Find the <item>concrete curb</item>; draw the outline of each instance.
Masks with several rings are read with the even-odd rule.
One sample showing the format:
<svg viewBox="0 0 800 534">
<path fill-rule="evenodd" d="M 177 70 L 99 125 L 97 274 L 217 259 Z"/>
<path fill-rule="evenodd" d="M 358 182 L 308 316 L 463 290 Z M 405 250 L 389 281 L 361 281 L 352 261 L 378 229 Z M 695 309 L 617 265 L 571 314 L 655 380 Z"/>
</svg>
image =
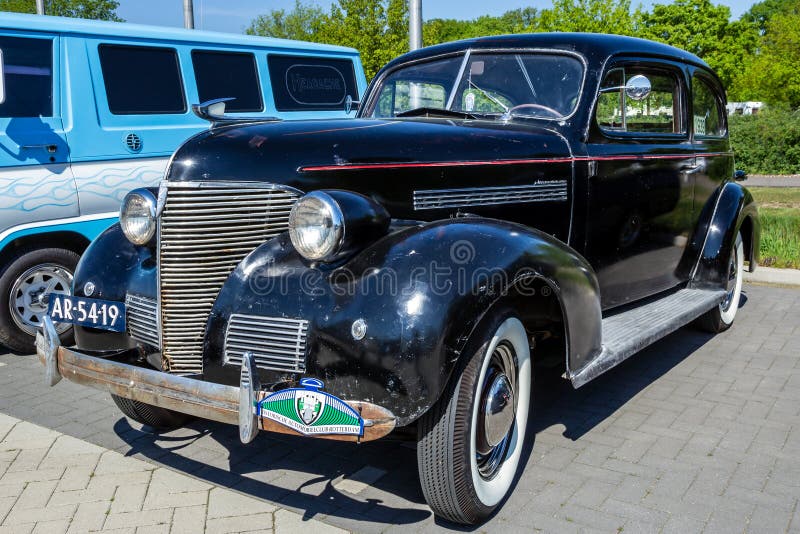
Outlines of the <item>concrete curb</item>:
<svg viewBox="0 0 800 534">
<path fill-rule="evenodd" d="M 744 272 L 744 280 L 749 283 L 773 285 L 797 287 L 800 287 L 800 270 L 794 269 L 781 269 L 759 266 L 754 273 Z"/>
</svg>

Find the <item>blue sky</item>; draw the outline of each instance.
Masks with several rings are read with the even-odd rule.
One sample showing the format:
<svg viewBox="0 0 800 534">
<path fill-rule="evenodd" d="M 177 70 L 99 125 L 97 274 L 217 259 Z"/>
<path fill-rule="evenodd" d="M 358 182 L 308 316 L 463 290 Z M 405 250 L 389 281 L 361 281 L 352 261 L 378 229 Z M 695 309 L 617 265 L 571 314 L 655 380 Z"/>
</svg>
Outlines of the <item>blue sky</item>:
<svg viewBox="0 0 800 534">
<path fill-rule="evenodd" d="M 248 26 L 251 19 L 272 9 L 292 9 L 295 0 L 194 0 L 195 22 L 197 29 L 240 33 Z M 494 0 L 490 2 L 483 0 L 423 0 L 423 18 L 446 18 L 469 19 L 485 14 L 498 15 L 510 9 L 529 6 L 544 8 L 551 6 L 551 0 Z M 172 26 L 182 26 L 182 0 L 120 0 L 118 14 L 128 22 Z M 713 0 L 730 6 L 733 16 L 737 17 L 752 5 L 753 0 Z M 306 3 L 316 4 L 326 8 L 331 4 L 331 0 L 306 0 Z M 650 5 L 653 0 L 641 0 L 644 5 Z M 638 0 L 633 0 L 633 5 L 637 4 Z"/>
</svg>

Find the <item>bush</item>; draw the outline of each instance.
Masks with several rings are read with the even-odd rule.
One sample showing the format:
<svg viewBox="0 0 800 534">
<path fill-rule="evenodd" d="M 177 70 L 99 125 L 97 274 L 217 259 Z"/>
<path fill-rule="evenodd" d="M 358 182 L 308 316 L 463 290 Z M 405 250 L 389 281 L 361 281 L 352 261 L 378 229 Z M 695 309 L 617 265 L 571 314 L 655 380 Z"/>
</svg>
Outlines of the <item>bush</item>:
<svg viewBox="0 0 800 534">
<path fill-rule="evenodd" d="M 767 108 L 754 116 L 733 115 L 729 117 L 730 141 L 735 153 L 736 167 L 752 174 L 800 174 L 800 110 L 792 111 L 776 108 Z"/>
</svg>

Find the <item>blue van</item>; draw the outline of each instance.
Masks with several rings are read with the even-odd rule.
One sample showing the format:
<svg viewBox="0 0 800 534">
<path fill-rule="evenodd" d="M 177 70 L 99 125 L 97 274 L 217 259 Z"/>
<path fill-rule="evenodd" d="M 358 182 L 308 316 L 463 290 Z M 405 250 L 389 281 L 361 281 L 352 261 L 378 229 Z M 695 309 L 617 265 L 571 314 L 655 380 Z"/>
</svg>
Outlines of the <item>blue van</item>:
<svg viewBox="0 0 800 534">
<path fill-rule="evenodd" d="M 73 271 L 84 248 L 117 219 L 120 202 L 130 189 L 158 185 L 171 154 L 183 140 L 210 125 L 191 109 L 191 104 L 225 98 L 229 116 L 292 119 L 348 116 L 351 105 L 367 87 L 358 52 L 350 48 L 240 35 L 7 13 L 0 14 L 0 197 L 0 342 L 15 352 L 33 352 L 35 331 L 47 309 L 50 292 L 70 293 Z M 67 343 L 71 332 L 66 322 L 59 332 Z"/>
</svg>

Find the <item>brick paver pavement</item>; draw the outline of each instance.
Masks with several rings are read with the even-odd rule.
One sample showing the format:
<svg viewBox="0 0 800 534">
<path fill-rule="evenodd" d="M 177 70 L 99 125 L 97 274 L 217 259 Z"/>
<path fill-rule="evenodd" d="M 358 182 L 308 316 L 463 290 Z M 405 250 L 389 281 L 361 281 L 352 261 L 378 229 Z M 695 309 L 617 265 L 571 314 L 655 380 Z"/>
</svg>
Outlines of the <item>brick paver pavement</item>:
<svg viewBox="0 0 800 534">
<path fill-rule="evenodd" d="M 800 290 L 747 285 L 737 324 L 726 334 L 711 336 L 686 327 L 577 391 L 564 380 L 536 382 L 528 466 L 502 510 L 479 530 L 497 532 L 530 532 L 536 529 L 561 532 L 800 532 Z M 42 372 L 35 358 L 3 355 L 0 363 L 0 411 L 151 463 L 216 488 L 232 488 L 272 508 L 278 507 L 349 530 L 368 532 L 424 532 L 451 527 L 434 520 L 422 497 L 417 477 L 413 445 L 382 441 L 358 445 L 262 434 L 250 445 L 240 445 L 236 428 L 200 420 L 182 430 L 160 435 L 151 434 L 123 418 L 106 395 L 63 381 L 53 389 L 42 386 Z M 13 459 L 21 466 L 42 461 L 36 454 Z"/>
<path fill-rule="evenodd" d="M 0 414 L 0 533 L 41 533 L 45 534 L 98 532 L 131 533 L 199 533 L 205 530 L 216 533 L 253 531 L 283 533 L 297 532 L 302 516 L 279 508 L 272 503 L 217 486 L 168 468 L 158 466 L 16 418 Z M 305 525 L 315 533 L 335 534 L 345 531 L 313 520 Z"/>
</svg>

